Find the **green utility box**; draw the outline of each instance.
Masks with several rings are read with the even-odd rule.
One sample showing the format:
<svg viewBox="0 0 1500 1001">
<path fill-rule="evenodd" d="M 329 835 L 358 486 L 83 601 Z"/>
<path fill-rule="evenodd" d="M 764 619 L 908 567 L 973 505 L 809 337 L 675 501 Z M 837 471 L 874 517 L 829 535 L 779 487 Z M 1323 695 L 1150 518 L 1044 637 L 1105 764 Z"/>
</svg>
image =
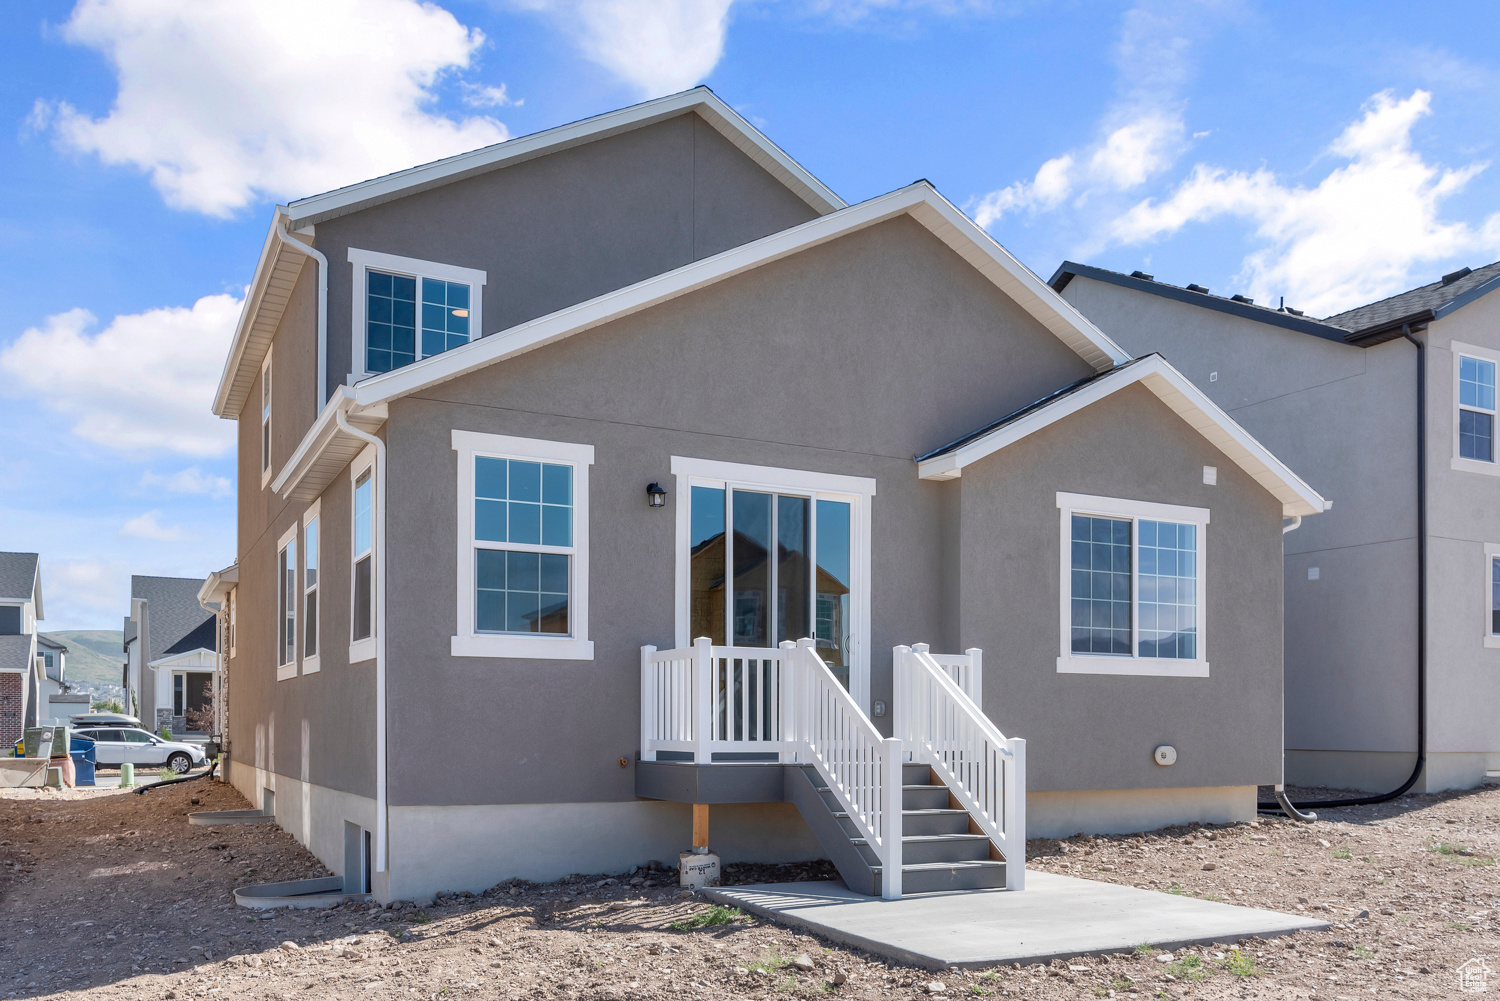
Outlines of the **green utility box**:
<svg viewBox="0 0 1500 1001">
<path fill-rule="evenodd" d="M 67 757 L 70 751 L 70 728 L 66 726 L 51 726 L 45 727 L 27 728 L 24 733 L 24 745 L 25 757 L 32 758 L 37 757 L 45 734 L 50 732 L 53 736 L 51 751 L 51 757 Z"/>
</svg>

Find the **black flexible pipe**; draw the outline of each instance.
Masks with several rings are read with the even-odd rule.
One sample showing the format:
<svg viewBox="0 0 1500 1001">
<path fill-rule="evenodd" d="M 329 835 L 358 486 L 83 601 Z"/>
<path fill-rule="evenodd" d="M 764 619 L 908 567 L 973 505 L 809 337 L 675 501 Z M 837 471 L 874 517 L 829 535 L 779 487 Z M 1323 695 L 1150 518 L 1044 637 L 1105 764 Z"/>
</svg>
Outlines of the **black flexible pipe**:
<svg viewBox="0 0 1500 1001">
<path fill-rule="evenodd" d="M 1417 523 L 1418 579 L 1417 598 L 1417 758 L 1412 772 L 1402 785 L 1393 791 L 1373 796 L 1291 803 L 1279 792 L 1276 802 L 1259 802 L 1259 812 L 1286 812 L 1297 820 L 1309 816 L 1316 820 L 1316 814 L 1298 816 L 1297 810 L 1313 807 L 1331 808 L 1379 804 L 1402 796 L 1414 786 L 1425 766 L 1426 738 L 1426 585 L 1427 570 L 1426 549 L 1426 484 L 1425 344 L 1412 332 L 1410 324 L 1402 324 L 1402 336 L 1416 347 Z M 1283 804 L 1294 809 L 1284 811 Z"/>
<path fill-rule="evenodd" d="M 141 795 L 154 788 L 198 780 L 207 777 L 212 777 L 217 767 L 218 761 L 213 761 L 207 771 L 194 775 L 171 779 L 145 785 L 133 790 L 134 794 Z"/>
</svg>

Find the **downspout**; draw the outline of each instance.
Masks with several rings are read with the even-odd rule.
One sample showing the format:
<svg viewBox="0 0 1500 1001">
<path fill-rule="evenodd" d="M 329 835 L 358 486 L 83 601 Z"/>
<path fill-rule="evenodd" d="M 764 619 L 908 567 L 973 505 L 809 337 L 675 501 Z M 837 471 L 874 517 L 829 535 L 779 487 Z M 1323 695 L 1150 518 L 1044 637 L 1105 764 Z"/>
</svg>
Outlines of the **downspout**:
<svg viewBox="0 0 1500 1001">
<path fill-rule="evenodd" d="M 1427 575 L 1427 488 L 1425 380 L 1426 367 L 1425 344 L 1414 333 L 1410 323 L 1402 323 L 1401 335 L 1416 348 L 1416 459 L 1417 491 L 1416 495 L 1418 576 L 1416 608 L 1417 618 L 1417 647 L 1416 670 L 1417 692 L 1417 755 L 1414 767 L 1408 778 L 1395 790 L 1371 796 L 1296 803 L 1289 802 L 1279 786 L 1275 803 L 1258 803 L 1259 811 L 1272 812 L 1281 809 L 1297 819 L 1316 819 L 1316 813 L 1300 814 L 1298 809 L 1314 806 L 1329 808 L 1379 804 L 1402 796 L 1414 786 L 1425 766 L 1426 748 L 1426 675 Z"/>
<path fill-rule="evenodd" d="M 376 574 L 375 603 L 376 658 L 376 742 L 376 794 L 375 871 L 383 873 L 386 869 L 388 819 L 386 742 L 387 737 L 386 664 L 386 576 L 384 572 L 386 508 L 386 445 L 381 438 L 350 426 L 343 405 L 336 405 L 335 420 L 340 430 L 375 447 L 376 453 L 375 472 L 378 516 L 373 521 L 375 570 Z"/>
<path fill-rule="evenodd" d="M 227 668 L 227 594 L 221 603 L 225 606 L 222 610 L 210 607 L 200 596 L 198 600 L 201 608 L 214 616 L 216 628 L 216 661 L 214 703 L 215 727 L 222 742 L 224 729 L 220 711 L 222 706 L 221 693 Z"/>
<path fill-rule="evenodd" d="M 326 373 L 327 367 L 327 310 L 328 264 L 326 256 L 310 245 L 294 239 L 286 232 L 282 218 L 278 217 L 274 230 L 281 242 L 316 261 L 318 266 L 317 334 L 318 362 L 317 385 L 314 413 L 321 412 L 326 401 L 327 387 Z"/>
</svg>

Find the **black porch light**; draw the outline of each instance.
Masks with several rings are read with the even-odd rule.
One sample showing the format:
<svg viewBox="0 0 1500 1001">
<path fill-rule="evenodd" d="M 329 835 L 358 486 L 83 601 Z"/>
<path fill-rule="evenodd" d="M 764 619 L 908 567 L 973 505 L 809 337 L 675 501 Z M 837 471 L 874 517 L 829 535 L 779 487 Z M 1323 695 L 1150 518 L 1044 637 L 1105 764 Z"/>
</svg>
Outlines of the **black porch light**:
<svg viewBox="0 0 1500 1001">
<path fill-rule="evenodd" d="M 653 508 L 661 508 L 665 506 L 667 495 L 667 491 L 656 482 L 651 482 L 646 489 L 649 506 Z"/>
</svg>

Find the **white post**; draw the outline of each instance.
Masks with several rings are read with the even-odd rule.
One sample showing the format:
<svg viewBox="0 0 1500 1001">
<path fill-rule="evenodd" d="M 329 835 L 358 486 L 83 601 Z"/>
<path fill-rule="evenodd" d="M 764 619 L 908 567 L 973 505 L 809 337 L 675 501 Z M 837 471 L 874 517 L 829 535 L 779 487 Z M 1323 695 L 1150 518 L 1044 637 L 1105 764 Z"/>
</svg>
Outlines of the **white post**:
<svg viewBox="0 0 1500 1001">
<path fill-rule="evenodd" d="M 882 897 L 888 900 L 899 900 L 902 895 L 902 828 L 903 790 L 902 785 L 903 755 L 901 738 L 891 737 L 882 742 L 881 835 L 883 852 Z"/>
<path fill-rule="evenodd" d="M 1005 765 L 1006 798 L 1005 802 L 1006 886 L 1008 890 L 1024 890 L 1025 883 L 1026 820 L 1025 739 L 1011 737 L 1008 741 L 1011 756 Z"/>
<path fill-rule="evenodd" d="M 903 645 L 897 645 L 893 650 L 892 696 L 891 705 L 892 727 L 893 735 L 904 740 L 911 736 L 909 730 L 911 685 L 909 657 L 913 648 Z"/>
<path fill-rule="evenodd" d="M 641 760 L 654 760 L 654 752 L 647 751 L 656 728 L 658 702 L 659 696 L 651 678 L 652 666 L 650 660 L 657 648 L 651 645 L 646 645 L 641 648 L 641 718 L 640 751 Z"/>
<path fill-rule="evenodd" d="M 972 675 L 971 696 L 976 706 L 983 712 L 984 708 L 982 696 L 982 650 L 978 648 L 970 648 L 964 652 L 969 657 Z"/>
<path fill-rule="evenodd" d="M 795 653 L 798 644 L 788 639 L 777 644 L 783 655 L 780 668 L 780 710 L 779 715 L 781 730 L 778 740 L 805 742 L 806 736 L 801 708 L 807 702 L 802 686 L 802 680 L 805 676 L 800 658 Z M 783 750 L 781 760 L 802 760 L 800 754 Z M 785 756 L 791 754 L 791 759 Z"/>
<path fill-rule="evenodd" d="M 699 637 L 694 641 L 693 704 L 693 738 L 695 745 L 694 760 L 703 763 L 711 761 L 711 750 L 714 696 L 711 674 L 712 658 L 710 637 Z"/>
</svg>

